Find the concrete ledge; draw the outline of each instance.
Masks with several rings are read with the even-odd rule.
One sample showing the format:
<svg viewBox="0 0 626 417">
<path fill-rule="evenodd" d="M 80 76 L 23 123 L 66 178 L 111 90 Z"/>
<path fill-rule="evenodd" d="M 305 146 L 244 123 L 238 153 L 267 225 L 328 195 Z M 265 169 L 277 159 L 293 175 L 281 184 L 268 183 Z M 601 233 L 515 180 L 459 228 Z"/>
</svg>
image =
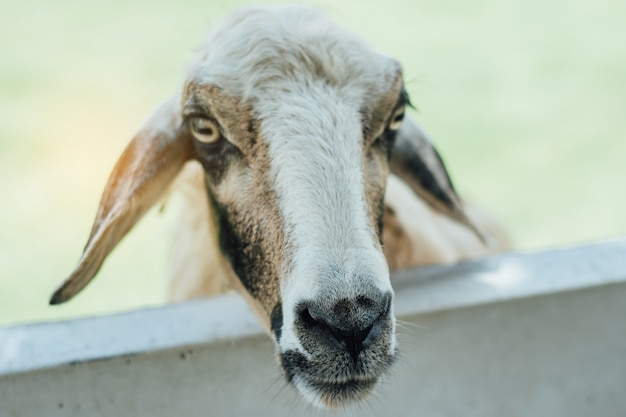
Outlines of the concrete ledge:
<svg viewBox="0 0 626 417">
<path fill-rule="evenodd" d="M 402 355 L 389 380 L 361 411 L 347 410 L 348 415 L 493 416 L 626 416 L 626 268 L 626 238 L 596 244 L 529 254 L 506 254 L 447 267 L 432 267 L 398 273 L 393 277 L 396 294 L 396 314 L 403 323 L 399 337 Z M 34 416 L 147 415 L 151 416 L 252 415 L 317 415 L 283 381 L 274 358 L 273 347 L 243 301 L 234 295 L 109 316 L 0 329 L 0 416 Z"/>
</svg>

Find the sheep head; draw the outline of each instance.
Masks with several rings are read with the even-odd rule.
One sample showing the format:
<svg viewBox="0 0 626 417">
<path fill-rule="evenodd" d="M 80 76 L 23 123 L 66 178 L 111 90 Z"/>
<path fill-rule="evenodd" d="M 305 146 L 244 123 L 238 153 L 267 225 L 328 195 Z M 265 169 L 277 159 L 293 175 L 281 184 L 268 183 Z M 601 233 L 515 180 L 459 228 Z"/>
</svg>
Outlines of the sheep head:
<svg viewBox="0 0 626 417">
<path fill-rule="evenodd" d="M 77 293 L 93 278 L 106 256 L 146 210 L 153 205 L 188 160 L 198 160 L 204 168 L 207 195 L 219 230 L 220 247 L 249 301 L 275 341 L 284 375 L 306 398 L 319 405 L 340 406 L 366 397 L 394 361 L 396 349 L 392 290 L 382 244 L 385 185 L 391 169 L 411 184 L 414 190 L 446 214 L 466 222 L 452 186 L 434 149 L 403 116 L 408 100 L 398 62 L 374 51 L 361 40 L 309 8 L 288 7 L 272 9 L 254 9 L 236 13 L 215 32 L 191 69 L 180 92 L 160 108 L 128 146 L 118 162 L 105 189 L 101 204 L 87 245 L 77 268 L 52 296 L 51 304 L 65 302 Z"/>
</svg>

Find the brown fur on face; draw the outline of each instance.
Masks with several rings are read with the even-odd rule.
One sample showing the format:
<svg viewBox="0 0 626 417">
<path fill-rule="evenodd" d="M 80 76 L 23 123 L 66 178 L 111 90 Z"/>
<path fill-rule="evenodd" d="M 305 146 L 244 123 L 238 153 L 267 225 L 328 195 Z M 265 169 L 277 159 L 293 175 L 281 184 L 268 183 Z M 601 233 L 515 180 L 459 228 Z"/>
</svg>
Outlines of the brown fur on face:
<svg viewBox="0 0 626 417">
<path fill-rule="evenodd" d="M 235 287 L 245 290 L 263 321 L 269 327 L 269 316 L 280 301 L 280 279 L 286 245 L 281 218 L 269 177 L 270 160 L 266 143 L 258 135 L 254 115 L 249 104 L 226 94 L 216 86 L 191 83 L 185 89 L 184 103 L 187 110 L 187 118 L 202 117 L 213 119 L 219 124 L 221 139 L 217 145 L 205 145 L 196 141 L 196 158 L 204 168 L 205 185 L 212 219 L 216 224 L 218 249 L 223 255 L 239 282 L 234 283 Z"/>
<path fill-rule="evenodd" d="M 389 266 L 390 270 L 395 270 L 407 267 L 414 263 L 414 250 L 413 245 L 403 226 L 398 220 L 392 208 L 385 206 L 384 211 L 383 246 L 383 250 Z"/>
</svg>

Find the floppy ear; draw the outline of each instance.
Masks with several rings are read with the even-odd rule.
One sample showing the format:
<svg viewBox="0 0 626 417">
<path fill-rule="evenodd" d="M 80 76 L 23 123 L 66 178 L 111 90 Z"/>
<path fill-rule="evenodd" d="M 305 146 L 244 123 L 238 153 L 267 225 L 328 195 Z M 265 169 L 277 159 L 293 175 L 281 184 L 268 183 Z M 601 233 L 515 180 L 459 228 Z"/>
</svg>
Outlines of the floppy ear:
<svg viewBox="0 0 626 417">
<path fill-rule="evenodd" d="M 124 151 L 116 164 L 105 188 L 89 238 L 78 264 L 73 272 L 58 288 L 51 297 L 50 304 L 58 304 L 67 301 L 83 289 L 94 277 L 106 257 L 122 238 L 160 197 L 184 165 L 193 155 L 193 142 L 182 123 L 180 111 L 179 97 L 175 97 L 162 105 L 135 136 Z"/>
<path fill-rule="evenodd" d="M 406 182 L 416 194 L 422 198 L 437 211 L 467 226 L 485 243 L 485 239 L 483 235 L 468 217 L 456 192 L 443 162 L 440 156 L 426 135 L 415 122 L 406 117 L 402 123 L 397 133 L 394 147 L 391 153 L 390 166 L 391 172 Z"/>
</svg>

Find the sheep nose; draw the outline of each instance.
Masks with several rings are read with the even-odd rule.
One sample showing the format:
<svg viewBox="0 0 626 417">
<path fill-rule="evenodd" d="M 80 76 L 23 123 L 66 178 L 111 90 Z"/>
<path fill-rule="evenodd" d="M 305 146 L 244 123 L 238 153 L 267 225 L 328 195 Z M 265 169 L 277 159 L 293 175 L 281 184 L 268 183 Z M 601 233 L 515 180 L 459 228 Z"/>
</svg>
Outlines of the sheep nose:
<svg viewBox="0 0 626 417">
<path fill-rule="evenodd" d="M 342 299 L 330 304 L 311 301 L 300 304 L 299 315 L 304 328 L 315 334 L 319 342 L 329 346 L 345 350 L 356 364 L 360 354 L 380 332 L 379 327 L 389 316 L 392 297 L 391 294 L 381 294 L 375 297 L 361 296 L 352 299 Z"/>
</svg>

